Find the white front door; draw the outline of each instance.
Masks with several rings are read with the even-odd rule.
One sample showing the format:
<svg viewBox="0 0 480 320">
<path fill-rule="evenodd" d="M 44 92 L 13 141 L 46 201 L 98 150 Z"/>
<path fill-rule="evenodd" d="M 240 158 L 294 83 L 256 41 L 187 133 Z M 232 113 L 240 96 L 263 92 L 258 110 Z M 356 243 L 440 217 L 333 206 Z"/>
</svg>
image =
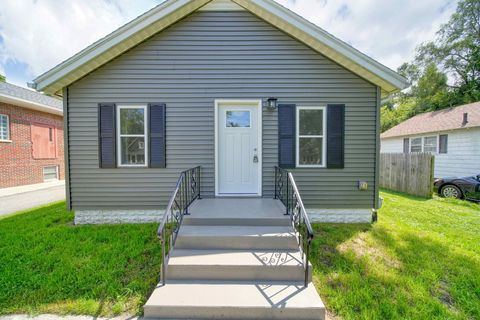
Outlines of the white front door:
<svg viewBox="0 0 480 320">
<path fill-rule="evenodd" d="M 256 196 L 261 195 L 261 133 L 259 125 L 260 121 L 261 104 L 257 102 L 253 104 L 239 101 L 238 103 L 232 102 L 218 103 L 216 109 L 218 113 L 217 118 L 217 195 L 222 196 Z"/>
</svg>

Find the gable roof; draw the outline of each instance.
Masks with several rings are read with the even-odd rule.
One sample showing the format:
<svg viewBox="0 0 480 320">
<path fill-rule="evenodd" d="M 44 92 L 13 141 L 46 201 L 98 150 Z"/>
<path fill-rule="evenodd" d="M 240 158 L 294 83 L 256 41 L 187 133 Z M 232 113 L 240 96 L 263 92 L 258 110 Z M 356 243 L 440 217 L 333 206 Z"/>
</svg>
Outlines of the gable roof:
<svg viewBox="0 0 480 320">
<path fill-rule="evenodd" d="M 5 82 L 0 82 L 0 102 L 2 102 L 26 108 L 45 112 L 59 115 L 63 115 L 63 105 L 61 100 L 44 95 L 40 93 Z"/>
<path fill-rule="evenodd" d="M 451 130 L 475 127 L 480 127 L 480 101 L 474 103 L 446 109 L 420 114 L 409 119 L 403 122 L 381 134 L 381 138 L 388 138 L 418 134 Z M 468 122 L 464 124 L 464 113 L 467 113 Z"/>
<path fill-rule="evenodd" d="M 37 90 L 60 95 L 62 89 L 155 34 L 204 6 L 213 0 L 167 0 L 81 51 L 35 79 L 34 84 Z M 403 89 L 408 85 L 405 78 L 325 31 L 272 0 L 230 0 L 255 15 L 268 22 L 349 70 L 381 88 L 383 95 Z"/>
</svg>

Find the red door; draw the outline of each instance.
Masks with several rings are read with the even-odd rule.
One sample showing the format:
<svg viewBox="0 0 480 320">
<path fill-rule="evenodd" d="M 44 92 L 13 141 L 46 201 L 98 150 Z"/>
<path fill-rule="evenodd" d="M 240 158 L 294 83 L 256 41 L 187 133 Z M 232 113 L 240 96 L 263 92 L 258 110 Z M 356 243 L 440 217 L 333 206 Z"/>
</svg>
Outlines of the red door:
<svg viewBox="0 0 480 320">
<path fill-rule="evenodd" d="M 55 127 L 47 125 L 39 124 L 31 124 L 32 148 L 32 154 L 34 159 L 52 159 L 56 158 L 56 136 Z"/>
</svg>

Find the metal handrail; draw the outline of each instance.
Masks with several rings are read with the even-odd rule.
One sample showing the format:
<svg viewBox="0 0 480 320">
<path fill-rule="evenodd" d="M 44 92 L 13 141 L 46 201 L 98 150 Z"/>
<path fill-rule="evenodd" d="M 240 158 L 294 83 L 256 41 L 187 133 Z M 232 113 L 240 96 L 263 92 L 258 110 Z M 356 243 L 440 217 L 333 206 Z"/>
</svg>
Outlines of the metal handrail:
<svg viewBox="0 0 480 320">
<path fill-rule="evenodd" d="M 157 231 L 157 235 L 160 240 L 162 248 L 161 277 L 162 284 L 165 285 L 166 279 L 166 268 L 170 256 L 170 252 L 175 243 L 184 215 L 189 215 L 188 208 L 196 199 L 200 199 L 200 178 L 201 170 L 200 166 L 198 166 L 181 172 L 174 191 L 171 196 L 161 222 Z"/>
<path fill-rule="evenodd" d="M 305 286 L 308 286 L 309 267 L 309 260 L 310 246 L 314 236 L 313 230 L 292 173 L 287 170 L 276 166 L 275 169 L 275 199 L 278 199 L 285 205 L 286 211 L 285 215 L 290 215 L 292 225 L 296 233 L 296 237 L 301 251 L 302 260 L 305 270 Z"/>
</svg>

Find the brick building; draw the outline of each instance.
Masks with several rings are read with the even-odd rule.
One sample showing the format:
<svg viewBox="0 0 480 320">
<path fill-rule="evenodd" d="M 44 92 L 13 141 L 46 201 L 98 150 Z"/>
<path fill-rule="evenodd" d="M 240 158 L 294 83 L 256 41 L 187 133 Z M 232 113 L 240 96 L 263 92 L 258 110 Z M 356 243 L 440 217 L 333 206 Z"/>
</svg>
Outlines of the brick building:
<svg viewBox="0 0 480 320">
<path fill-rule="evenodd" d="M 39 183 L 56 179 L 64 179 L 64 159 L 63 114 L 62 101 L 39 93 L 4 82 L 0 82 L 0 188 Z"/>
</svg>

